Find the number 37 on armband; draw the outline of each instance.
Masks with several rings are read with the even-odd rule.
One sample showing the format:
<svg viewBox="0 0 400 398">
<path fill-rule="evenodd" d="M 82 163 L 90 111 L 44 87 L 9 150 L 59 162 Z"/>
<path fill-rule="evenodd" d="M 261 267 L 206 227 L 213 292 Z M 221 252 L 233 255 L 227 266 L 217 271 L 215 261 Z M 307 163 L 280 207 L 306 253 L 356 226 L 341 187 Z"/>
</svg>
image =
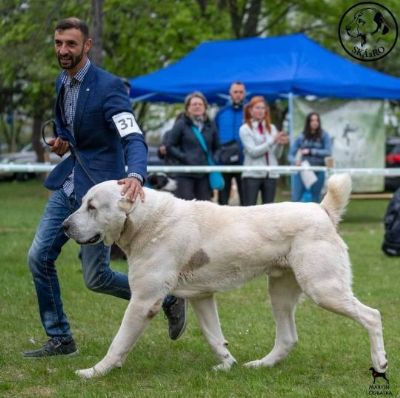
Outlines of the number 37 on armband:
<svg viewBox="0 0 400 398">
<path fill-rule="evenodd" d="M 124 137 L 132 133 L 136 133 L 143 134 L 140 128 L 137 123 L 133 114 L 129 112 L 122 112 L 112 117 L 114 123 L 121 137 Z"/>
</svg>

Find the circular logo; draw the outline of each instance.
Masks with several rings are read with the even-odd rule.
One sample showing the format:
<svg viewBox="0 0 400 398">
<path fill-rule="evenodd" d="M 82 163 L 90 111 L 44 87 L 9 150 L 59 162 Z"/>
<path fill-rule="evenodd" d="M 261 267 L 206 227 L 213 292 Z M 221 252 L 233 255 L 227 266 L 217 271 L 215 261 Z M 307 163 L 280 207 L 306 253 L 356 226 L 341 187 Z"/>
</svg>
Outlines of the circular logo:
<svg viewBox="0 0 400 398">
<path fill-rule="evenodd" d="M 396 43 L 398 35 L 398 26 L 395 18 L 391 11 L 383 5 L 373 2 L 362 2 L 354 5 L 345 12 L 340 21 L 338 31 L 340 42 L 345 51 L 352 57 L 362 61 L 374 61 L 384 57 L 393 49 Z"/>
</svg>

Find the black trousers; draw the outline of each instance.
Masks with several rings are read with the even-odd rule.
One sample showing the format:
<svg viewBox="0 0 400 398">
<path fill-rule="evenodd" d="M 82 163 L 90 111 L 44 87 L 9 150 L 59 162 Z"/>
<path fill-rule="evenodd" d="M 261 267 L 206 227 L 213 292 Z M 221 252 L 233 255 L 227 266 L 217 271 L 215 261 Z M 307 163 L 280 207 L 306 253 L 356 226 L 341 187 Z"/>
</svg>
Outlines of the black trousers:
<svg viewBox="0 0 400 398">
<path fill-rule="evenodd" d="M 241 173 L 223 173 L 223 176 L 225 183 L 224 189 L 218 192 L 218 202 L 220 205 L 224 205 L 228 204 L 231 190 L 232 180 L 234 178 L 235 178 L 239 197 L 240 205 L 243 205 L 243 193 L 242 186 Z"/>
<path fill-rule="evenodd" d="M 211 200 L 212 194 L 211 187 L 210 189 L 208 174 L 206 174 L 199 178 L 192 177 L 188 177 L 180 176 L 176 178 L 178 186 L 175 193 L 176 197 L 189 200 L 195 199 L 202 200 Z"/>
<path fill-rule="evenodd" d="M 277 179 L 273 178 L 265 177 L 267 178 L 242 178 L 242 187 L 244 199 L 244 206 L 249 206 L 256 205 L 257 201 L 258 193 L 261 192 L 262 204 L 273 203 L 274 201 L 276 190 Z"/>
</svg>

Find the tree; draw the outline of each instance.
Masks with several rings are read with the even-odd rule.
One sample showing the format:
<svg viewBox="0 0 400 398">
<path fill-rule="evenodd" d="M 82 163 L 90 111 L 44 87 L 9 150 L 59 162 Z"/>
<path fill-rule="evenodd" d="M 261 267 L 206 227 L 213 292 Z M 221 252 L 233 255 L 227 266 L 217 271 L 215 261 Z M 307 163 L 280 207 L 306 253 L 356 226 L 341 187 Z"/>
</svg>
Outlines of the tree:
<svg viewBox="0 0 400 398">
<path fill-rule="evenodd" d="M 52 44 L 55 24 L 59 19 L 74 15 L 87 21 L 91 25 L 95 38 L 94 47 L 91 54 L 93 61 L 116 75 L 127 77 L 139 76 L 154 71 L 179 59 L 205 40 L 234 39 L 255 36 L 269 36 L 299 32 L 303 32 L 330 50 L 349 58 L 340 45 L 337 34 L 337 30 L 340 18 L 349 7 L 348 0 L 309 0 L 305 2 L 298 0 L 279 1 L 249 0 L 94 0 L 90 2 L 82 0 L 2 0 L 0 7 L 0 53 L 6 55 L 0 58 L 0 122 L 0 133 L 5 137 L 10 131 L 7 119 L 12 112 L 18 121 L 20 114 L 34 119 L 33 141 L 39 150 L 39 136 L 38 127 L 44 119 L 51 117 L 54 100 L 54 81 L 59 71 Z M 387 73 L 400 76 L 399 45 L 387 57 L 367 65 Z M 384 5 L 396 13 L 399 9 L 397 0 L 386 0 Z M 10 143 L 13 139 L 8 134 L 7 139 Z M 19 132 L 14 131 L 14 140 Z M 146 110 L 144 106 L 138 113 Z"/>
<path fill-rule="evenodd" d="M 54 79 L 58 70 L 52 48 L 52 29 L 62 10 L 62 3 L 45 0 L 40 2 L 34 1 L 26 1 L 8 0 L 0 10 L 1 19 L 0 24 L 0 53 L 8 55 L 0 59 L 0 73 L 2 77 L 0 87 L 0 114 L 12 113 L 26 115 L 32 118 L 33 122 L 32 131 L 32 141 L 39 154 L 39 158 L 43 158 L 43 151 L 40 142 L 40 126 L 43 120 L 51 115 L 54 90 Z M 11 142 L 12 137 L 8 137 Z"/>
<path fill-rule="evenodd" d="M 103 56 L 103 0 L 92 0 L 91 13 L 91 35 L 93 39 L 93 46 L 91 50 L 90 57 L 92 62 L 98 66 L 102 66 Z"/>
</svg>

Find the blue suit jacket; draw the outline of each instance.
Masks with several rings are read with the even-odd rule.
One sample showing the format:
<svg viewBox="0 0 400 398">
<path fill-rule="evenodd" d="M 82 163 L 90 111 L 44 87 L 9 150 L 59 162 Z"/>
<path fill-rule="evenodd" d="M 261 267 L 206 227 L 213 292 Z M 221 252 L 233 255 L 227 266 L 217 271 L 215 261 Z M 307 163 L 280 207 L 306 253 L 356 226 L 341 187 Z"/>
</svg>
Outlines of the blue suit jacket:
<svg viewBox="0 0 400 398">
<path fill-rule="evenodd" d="M 55 190 L 61 188 L 74 168 L 74 185 L 77 198 L 81 199 L 91 186 L 106 180 L 122 178 L 126 176 L 125 166 L 126 164 L 128 173 L 139 173 L 145 180 L 147 164 L 147 146 L 141 131 L 130 134 L 122 138 L 115 127 L 112 117 L 122 112 L 132 113 L 132 108 L 121 79 L 101 69 L 91 65 L 81 85 L 77 102 L 74 123 L 74 135 L 66 127 L 64 113 L 61 102 L 63 89 L 62 91 L 61 74 L 56 83 L 57 99 L 55 108 L 56 128 L 58 136 L 72 144 L 87 172 L 82 167 L 73 153 L 54 168 L 45 181 L 45 185 L 48 189 Z"/>
<path fill-rule="evenodd" d="M 244 163 L 243 162 L 243 145 L 240 138 L 239 133 L 240 128 L 244 121 L 243 106 L 239 108 L 235 109 L 233 106 L 231 100 L 227 105 L 220 109 L 216 115 L 215 120 L 218 129 L 220 144 L 222 145 L 230 141 L 234 140 L 238 142 L 240 146 L 240 164 Z"/>
<path fill-rule="evenodd" d="M 243 123 L 243 107 L 236 109 L 232 106 L 232 103 L 230 103 L 225 106 L 219 110 L 215 118 L 215 122 L 217 126 L 219 135 L 220 143 L 223 144 L 230 141 L 235 140 L 240 143 L 239 129 Z"/>
</svg>

